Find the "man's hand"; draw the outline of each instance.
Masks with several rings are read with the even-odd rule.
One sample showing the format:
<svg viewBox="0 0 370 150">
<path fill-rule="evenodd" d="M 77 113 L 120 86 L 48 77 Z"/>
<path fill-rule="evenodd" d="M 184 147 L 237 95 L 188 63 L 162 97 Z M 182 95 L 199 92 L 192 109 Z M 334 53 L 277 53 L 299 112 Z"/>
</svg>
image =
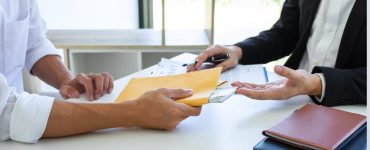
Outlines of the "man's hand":
<svg viewBox="0 0 370 150">
<path fill-rule="evenodd" d="M 65 101 L 54 101 L 53 105 L 43 137 L 58 137 L 69 136 L 88 132 L 101 129 L 123 127 L 137 127 L 155 129 L 165 129 L 169 130 L 174 128 L 183 120 L 190 116 L 194 116 L 199 115 L 201 111 L 201 107 L 192 107 L 185 104 L 174 102 L 175 99 L 187 97 L 192 95 L 192 90 L 170 89 L 159 89 L 153 91 L 147 92 L 137 99 L 120 103 L 73 103 Z"/>
<path fill-rule="evenodd" d="M 287 78 L 265 84 L 260 85 L 248 83 L 236 82 L 232 83 L 232 87 L 233 86 L 239 87 L 235 93 L 244 95 L 254 99 L 258 99 L 263 100 L 268 99 L 281 100 L 285 100 L 297 95 L 301 95 L 305 94 L 312 95 L 320 97 L 322 93 L 321 88 L 322 90 L 321 80 L 318 75 L 311 74 L 303 70 L 293 70 L 289 68 L 282 66 L 275 66 L 274 71 L 278 74 Z"/>
<path fill-rule="evenodd" d="M 229 58 L 216 66 L 217 67 L 222 67 L 223 72 L 224 71 L 231 68 L 235 67 L 238 63 L 242 56 L 242 49 L 236 46 L 232 46 L 228 47 L 220 45 L 211 45 L 196 58 L 197 64 L 194 66 L 188 66 L 187 70 L 188 72 L 192 71 L 196 71 L 201 69 L 202 64 L 206 61 L 207 58 L 218 55 L 225 54 L 229 53 Z"/>
<path fill-rule="evenodd" d="M 193 107 L 185 104 L 174 102 L 174 100 L 191 96 L 192 94 L 192 90 L 172 89 L 166 89 L 165 88 L 147 92 L 137 99 L 133 101 L 135 103 L 133 108 L 135 112 L 131 118 L 134 125 L 141 128 L 164 129 L 170 130 L 174 128 L 183 120 L 191 116 L 195 116 L 199 115 L 201 111 L 201 107 Z"/>
<path fill-rule="evenodd" d="M 90 100 L 94 100 L 98 99 L 102 96 L 107 93 L 111 93 L 113 89 L 113 79 L 111 75 L 105 72 L 104 73 L 96 74 L 84 74 L 82 73 L 78 75 L 73 79 L 63 83 L 60 87 L 60 94 L 65 98 L 79 98 L 79 94 L 86 93 L 86 97 Z"/>
<path fill-rule="evenodd" d="M 99 99 L 103 95 L 112 91 L 113 87 L 113 81 L 112 76 L 107 73 L 93 74 L 81 74 L 77 75 L 74 80 L 72 75 L 69 71 L 64 65 L 62 61 L 59 56 L 49 55 L 38 60 L 31 69 L 31 73 L 35 75 L 45 82 L 59 90 L 60 94 L 65 98 L 78 98 L 82 93 L 86 93 L 86 97 L 90 100 Z"/>
</svg>

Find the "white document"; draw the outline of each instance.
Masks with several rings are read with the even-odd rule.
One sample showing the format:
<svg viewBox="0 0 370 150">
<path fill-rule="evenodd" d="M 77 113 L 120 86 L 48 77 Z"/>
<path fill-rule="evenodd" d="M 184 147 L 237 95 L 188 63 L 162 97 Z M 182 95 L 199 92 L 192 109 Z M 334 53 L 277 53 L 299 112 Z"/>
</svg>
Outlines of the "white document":
<svg viewBox="0 0 370 150">
<path fill-rule="evenodd" d="M 264 67 L 260 64 L 256 65 L 238 65 L 234 68 L 222 73 L 221 78 L 221 80 L 225 80 L 228 81 L 228 86 L 232 85 L 230 84 L 236 81 L 252 83 L 259 84 L 266 84 L 264 83 L 268 82 L 268 76 L 266 71 Z"/>
<path fill-rule="evenodd" d="M 158 63 L 156 68 L 154 72 L 152 74 L 153 78 L 155 76 L 162 76 L 173 75 L 185 73 L 187 72 L 186 67 L 182 66 L 184 64 L 173 60 L 162 58 L 160 62 Z"/>
</svg>

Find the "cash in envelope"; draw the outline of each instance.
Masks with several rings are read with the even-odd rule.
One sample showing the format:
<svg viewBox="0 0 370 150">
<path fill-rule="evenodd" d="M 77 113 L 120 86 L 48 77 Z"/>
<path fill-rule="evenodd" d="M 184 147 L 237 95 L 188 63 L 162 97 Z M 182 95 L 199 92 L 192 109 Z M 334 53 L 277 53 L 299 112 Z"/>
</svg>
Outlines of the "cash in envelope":
<svg viewBox="0 0 370 150">
<path fill-rule="evenodd" d="M 220 94 L 215 93 L 216 88 L 219 80 L 222 68 L 216 68 L 198 71 L 187 73 L 175 75 L 152 77 L 132 78 L 116 99 L 115 102 L 121 102 L 136 99 L 146 92 L 152 90 L 161 88 L 184 89 L 193 89 L 193 94 L 192 96 L 176 100 L 176 102 L 187 104 L 193 106 L 200 106 L 212 102 L 221 102 L 226 99 L 220 99 Z M 217 98 L 213 101 L 209 100 L 212 94 L 217 94 L 212 96 Z M 225 98 L 225 96 L 222 97 Z"/>
</svg>

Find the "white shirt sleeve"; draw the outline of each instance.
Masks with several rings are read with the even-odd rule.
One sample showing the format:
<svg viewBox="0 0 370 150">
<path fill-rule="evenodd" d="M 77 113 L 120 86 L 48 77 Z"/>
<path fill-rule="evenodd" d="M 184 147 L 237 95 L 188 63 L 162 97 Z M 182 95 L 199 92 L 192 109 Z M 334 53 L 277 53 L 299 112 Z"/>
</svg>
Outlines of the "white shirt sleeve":
<svg viewBox="0 0 370 150">
<path fill-rule="evenodd" d="M 53 44 L 47 39 L 46 35 L 47 29 L 45 21 L 42 18 L 40 14 L 36 0 L 31 0 L 30 19 L 29 27 L 28 42 L 26 56 L 25 68 L 29 71 L 31 70 L 33 65 L 40 59 L 45 56 L 50 55 L 56 55 L 60 56 L 60 54 Z"/>
<path fill-rule="evenodd" d="M 316 73 L 320 78 L 321 79 L 322 87 L 322 92 L 321 97 L 319 97 L 315 96 L 316 99 L 320 102 L 322 102 L 323 98 L 324 98 L 325 94 L 326 83 L 325 78 L 323 74 L 324 73 Z"/>
<path fill-rule="evenodd" d="M 21 142 L 31 143 L 35 143 L 38 139 L 42 137 L 47 124 L 50 112 L 53 104 L 54 98 L 50 97 L 33 94 L 29 94 L 25 92 L 17 94 L 15 88 L 9 86 L 6 81 L 5 77 L 0 73 L 0 141 L 10 140 L 9 139 Z"/>
</svg>

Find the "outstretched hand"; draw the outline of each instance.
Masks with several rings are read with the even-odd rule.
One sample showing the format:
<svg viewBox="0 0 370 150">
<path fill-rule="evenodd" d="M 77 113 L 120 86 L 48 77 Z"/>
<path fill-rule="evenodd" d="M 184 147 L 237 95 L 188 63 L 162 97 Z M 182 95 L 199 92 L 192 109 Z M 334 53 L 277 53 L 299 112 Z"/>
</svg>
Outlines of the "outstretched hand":
<svg viewBox="0 0 370 150">
<path fill-rule="evenodd" d="M 321 88 L 322 90 L 321 80 L 319 76 L 314 74 L 311 74 L 304 70 L 293 70 L 289 68 L 282 66 L 274 66 L 274 72 L 279 75 L 286 78 L 276 81 L 265 84 L 254 84 L 250 83 L 236 82 L 232 83 L 232 86 L 238 87 L 236 94 L 241 94 L 254 99 L 266 100 L 267 99 L 281 100 L 285 100 L 297 95 L 301 95 L 305 94 L 312 95 L 320 97 L 322 93 Z"/>
</svg>

